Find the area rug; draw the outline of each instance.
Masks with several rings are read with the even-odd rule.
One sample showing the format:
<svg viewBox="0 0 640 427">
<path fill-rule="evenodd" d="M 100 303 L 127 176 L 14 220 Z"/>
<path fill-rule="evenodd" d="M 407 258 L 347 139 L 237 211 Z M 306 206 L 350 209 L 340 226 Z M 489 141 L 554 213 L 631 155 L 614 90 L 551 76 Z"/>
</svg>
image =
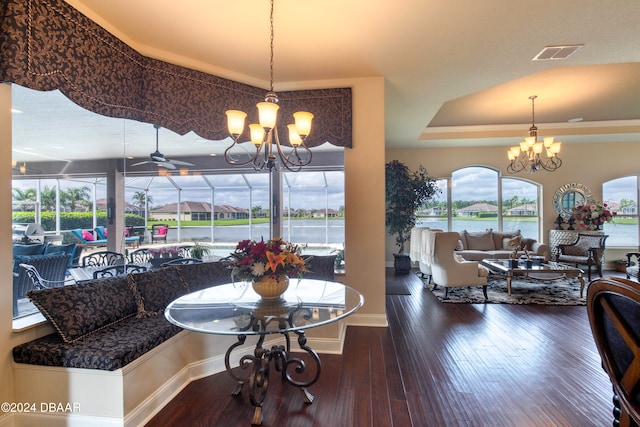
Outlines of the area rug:
<svg viewBox="0 0 640 427">
<path fill-rule="evenodd" d="M 482 304 L 486 303 L 509 304 L 570 305 L 586 305 L 586 285 L 582 298 L 580 298 L 580 282 L 576 279 L 536 280 L 520 278 L 511 280 L 512 295 L 508 295 L 505 278 L 489 278 L 487 291 L 488 301 L 483 298 L 482 287 L 472 287 L 450 288 L 446 299 L 444 299 L 445 290 L 442 286 L 432 291 L 433 285 L 426 285 L 442 303 L 463 303 Z"/>
</svg>

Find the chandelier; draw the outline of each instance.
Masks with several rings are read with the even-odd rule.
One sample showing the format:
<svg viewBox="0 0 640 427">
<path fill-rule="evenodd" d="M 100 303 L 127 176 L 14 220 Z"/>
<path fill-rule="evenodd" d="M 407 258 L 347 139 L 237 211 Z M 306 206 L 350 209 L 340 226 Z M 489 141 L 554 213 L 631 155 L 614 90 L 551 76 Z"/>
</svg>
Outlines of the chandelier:
<svg viewBox="0 0 640 427">
<path fill-rule="evenodd" d="M 274 27 L 273 22 L 274 0 L 270 1 L 270 89 L 267 93 L 264 101 L 257 104 L 259 119 L 259 124 L 249 124 L 250 139 L 256 149 L 247 161 L 232 153 L 232 149 L 239 144 L 239 139 L 244 130 L 244 124 L 247 113 L 237 110 L 226 110 L 228 132 L 234 142 L 224 152 L 226 163 L 240 166 L 252 163 L 255 170 L 272 169 L 278 169 L 278 163 L 284 165 L 288 170 L 297 171 L 311 162 L 312 153 L 305 144 L 305 139 L 310 133 L 313 114 L 301 111 L 293 114 L 295 123 L 288 125 L 289 142 L 292 148 L 287 154 L 281 145 L 276 125 L 278 108 L 278 98 L 273 88 L 273 75 Z"/>
<path fill-rule="evenodd" d="M 534 103 L 537 96 L 529 96 L 532 103 L 532 125 L 529 130 L 529 136 L 517 146 L 511 147 L 508 151 L 508 159 L 511 161 L 507 168 L 508 173 L 517 173 L 525 170 L 530 173 L 534 173 L 542 169 L 548 171 L 554 171 L 562 165 L 562 161 L 558 156 L 561 146 L 561 142 L 555 142 L 553 137 L 545 137 L 542 142 L 537 140 L 537 133 L 538 129 L 535 125 L 535 108 Z"/>
</svg>

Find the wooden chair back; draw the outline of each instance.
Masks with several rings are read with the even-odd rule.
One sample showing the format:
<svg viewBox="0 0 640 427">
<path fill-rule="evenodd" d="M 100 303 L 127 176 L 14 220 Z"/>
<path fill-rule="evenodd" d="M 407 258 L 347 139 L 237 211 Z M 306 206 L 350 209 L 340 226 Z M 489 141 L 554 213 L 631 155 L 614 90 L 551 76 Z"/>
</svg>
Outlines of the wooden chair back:
<svg viewBox="0 0 640 427">
<path fill-rule="evenodd" d="M 587 294 L 587 307 L 589 319 L 594 339 L 602 360 L 602 366 L 612 382 L 614 397 L 614 403 L 620 406 L 614 408 L 614 424 L 622 427 L 633 426 L 637 427 L 640 423 L 640 284 L 626 279 L 609 277 L 593 281 L 589 286 Z"/>
</svg>

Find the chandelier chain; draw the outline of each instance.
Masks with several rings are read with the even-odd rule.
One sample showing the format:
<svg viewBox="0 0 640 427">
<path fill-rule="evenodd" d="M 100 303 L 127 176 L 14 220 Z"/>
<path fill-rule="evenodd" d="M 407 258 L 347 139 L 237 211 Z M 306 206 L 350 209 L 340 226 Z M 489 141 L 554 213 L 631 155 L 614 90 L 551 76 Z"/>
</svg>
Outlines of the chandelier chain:
<svg viewBox="0 0 640 427">
<path fill-rule="evenodd" d="M 270 91 L 274 93 L 274 87 L 273 83 L 274 79 L 274 16 L 274 0 L 271 0 L 270 5 L 270 64 Z"/>
</svg>

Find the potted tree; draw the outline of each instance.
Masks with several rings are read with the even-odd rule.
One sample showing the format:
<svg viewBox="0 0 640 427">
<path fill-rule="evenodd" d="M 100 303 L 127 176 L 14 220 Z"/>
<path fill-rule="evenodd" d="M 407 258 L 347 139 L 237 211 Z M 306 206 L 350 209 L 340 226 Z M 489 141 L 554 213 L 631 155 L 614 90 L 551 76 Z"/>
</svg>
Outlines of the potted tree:
<svg viewBox="0 0 640 427">
<path fill-rule="evenodd" d="M 385 222 L 391 235 L 396 235 L 396 243 L 399 249 L 394 255 L 394 267 L 396 273 L 408 273 L 412 267 L 409 256 L 405 251 L 405 243 L 409 239 L 411 230 L 415 225 L 417 217 L 416 213 L 418 209 L 426 204 L 439 190 L 435 179 L 429 177 L 427 170 L 421 164 L 417 170 L 412 172 L 406 165 L 396 160 L 386 163 L 386 203 Z"/>
</svg>

